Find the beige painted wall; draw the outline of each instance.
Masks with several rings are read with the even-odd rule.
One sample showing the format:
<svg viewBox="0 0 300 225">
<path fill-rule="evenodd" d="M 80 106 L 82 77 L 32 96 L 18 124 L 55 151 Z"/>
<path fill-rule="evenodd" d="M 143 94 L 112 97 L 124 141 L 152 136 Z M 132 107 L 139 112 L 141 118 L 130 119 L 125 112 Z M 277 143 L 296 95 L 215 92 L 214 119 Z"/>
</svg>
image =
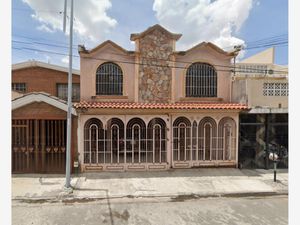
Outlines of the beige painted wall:
<svg viewBox="0 0 300 225">
<path fill-rule="evenodd" d="M 241 61 L 241 63 L 252 63 L 269 64 L 274 64 L 274 61 L 275 51 L 274 47 L 270 47 L 272 48 L 269 48 L 252 56 Z"/>
<path fill-rule="evenodd" d="M 288 108 L 288 96 L 263 96 L 263 83 L 288 83 L 288 66 L 278 65 L 274 64 L 274 54 L 275 50 L 273 47 L 263 51 L 244 60 L 237 64 L 237 66 L 241 66 L 243 68 L 252 68 L 256 69 L 261 68 L 256 66 L 265 66 L 267 73 L 263 73 L 263 71 L 254 72 L 250 72 L 246 73 L 245 71 L 241 73 L 237 72 L 233 84 L 233 101 L 244 103 L 248 103 L 249 107 L 255 108 L 259 107 L 264 108 L 271 108 L 275 109 L 279 108 L 279 104 L 281 104 L 281 108 Z M 269 72 L 273 71 L 273 73 Z"/>
<path fill-rule="evenodd" d="M 277 80 L 279 79 L 256 79 L 254 80 L 247 80 L 247 82 L 248 102 L 251 107 L 257 107 L 257 106 L 273 108 L 279 108 L 280 103 L 282 108 L 288 108 L 288 97 L 286 96 L 263 96 L 263 85 L 265 82 L 270 83 L 287 83 L 287 80 L 283 79 Z"/>
<path fill-rule="evenodd" d="M 96 96 L 96 73 L 97 69 L 102 63 L 111 61 L 119 65 L 123 72 L 123 96 L 98 96 L 96 100 L 107 101 L 134 101 L 135 71 L 134 56 L 125 55 L 126 53 L 116 48 L 109 44 L 87 56 L 81 56 L 80 62 L 81 76 L 81 84 L 80 88 L 81 94 L 81 100 L 92 101 L 92 96 Z M 128 62 L 130 63 L 123 63 Z"/>
<path fill-rule="evenodd" d="M 281 104 L 281 108 L 288 108 L 288 96 L 263 96 L 263 83 L 288 83 L 287 78 L 236 78 L 233 84 L 233 101 L 244 103 L 248 103 L 249 107 L 256 108 L 254 107 L 273 108 L 279 108 L 279 104 Z"/>
</svg>

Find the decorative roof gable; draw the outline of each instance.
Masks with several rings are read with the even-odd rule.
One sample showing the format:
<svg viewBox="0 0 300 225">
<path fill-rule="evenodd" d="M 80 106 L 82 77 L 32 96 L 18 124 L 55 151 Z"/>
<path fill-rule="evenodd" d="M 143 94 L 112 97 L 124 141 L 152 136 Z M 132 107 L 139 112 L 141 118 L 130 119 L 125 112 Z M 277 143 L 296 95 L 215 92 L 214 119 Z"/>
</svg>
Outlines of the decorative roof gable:
<svg viewBox="0 0 300 225">
<path fill-rule="evenodd" d="M 104 48 L 104 47 L 109 45 L 118 50 L 126 54 L 130 54 L 134 52 L 130 51 L 129 51 L 121 47 L 121 46 L 110 40 L 107 40 L 103 42 L 94 48 L 90 50 L 86 50 L 84 46 L 79 45 L 78 48 L 79 46 L 78 50 L 79 54 L 90 54 L 100 50 L 100 49 Z"/>
<path fill-rule="evenodd" d="M 237 55 L 238 52 L 227 52 L 222 49 L 216 45 L 210 42 L 202 42 L 185 51 L 180 51 L 176 52 L 177 54 L 182 55 L 188 54 L 190 52 L 196 49 L 203 47 L 208 47 L 219 53 L 225 55 L 230 56 L 234 57 L 233 56 Z"/>
<path fill-rule="evenodd" d="M 165 29 L 165 28 L 158 24 L 157 24 L 153 26 L 148 28 L 148 29 L 140 33 L 132 33 L 130 37 L 131 42 L 132 41 L 136 41 L 134 40 L 139 39 L 150 33 L 155 30 L 159 30 L 164 33 L 171 38 L 176 40 L 176 41 L 183 35 L 181 34 L 172 33 Z"/>
</svg>

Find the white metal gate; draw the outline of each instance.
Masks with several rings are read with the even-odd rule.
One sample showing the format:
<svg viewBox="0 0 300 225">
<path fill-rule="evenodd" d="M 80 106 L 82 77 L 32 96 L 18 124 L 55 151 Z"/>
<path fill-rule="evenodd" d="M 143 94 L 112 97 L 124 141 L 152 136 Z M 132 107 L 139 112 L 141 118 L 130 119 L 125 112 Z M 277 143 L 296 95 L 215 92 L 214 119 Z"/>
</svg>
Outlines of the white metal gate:
<svg viewBox="0 0 300 225">
<path fill-rule="evenodd" d="M 165 169 L 167 166 L 167 141 L 166 134 L 167 130 L 165 121 L 160 118 L 154 118 L 149 121 L 148 125 L 140 118 L 133 118 L 125 124 L 120 118 L 111 118 L 104 127 L 103 123 L 98 119 L 92 118 L 85 123 L 84 132 L 84 165 L 86 169 L 99 167 L 97 169 L 110 170 L 122 170 L 135 169 L 139 170 L 156 169 Z"/>
<path fill-rule="evenodd" d="M 231 118 L 225 117 L 219 121 L 219 125 L 212 117 L 204 117 L 198 123 L 194 120 L 192 124 L 189 119 L 185 117 L 178 117 L 173 123 L 173 134 L 172 157 L 172 166 L 175 168 L 179 168 L 183 167 L 185 168 L 199 166 L 234 165 L 236 154 L 236 128 L 235 121 Z"/>
</svg>

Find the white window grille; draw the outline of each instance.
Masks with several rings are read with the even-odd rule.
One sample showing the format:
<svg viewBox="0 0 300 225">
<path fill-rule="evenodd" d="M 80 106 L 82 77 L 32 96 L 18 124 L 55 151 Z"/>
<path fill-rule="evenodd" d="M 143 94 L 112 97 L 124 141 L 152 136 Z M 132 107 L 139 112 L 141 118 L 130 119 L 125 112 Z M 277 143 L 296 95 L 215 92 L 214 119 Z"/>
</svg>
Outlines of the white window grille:
<svg viewBox="0 0 300 225">
<path fill-rule="evenodd" d="M 174 121 L 173 126 L 173 161 L 186 161 L 193 160 L 191 161 L 231 160 L 235 160 L 236 126 L 235 121 L 229 117 L 225 117 L 221 119 L 218 126 L 214 119 L 210 117 L 205 117 L 200 121 L 198 126 L 196 121 L 193 122 L 192 127 L 189 120 L 184 117 L 179 117 Z M 191 151 L 191 159 L 190 156 L 190 149 Z"/>
<path fill-rule="evenodd" d="M 199 156 L 198 160 L 216 160 L 217 140 L 217 125 L 214 119 L 210 117 L 204 117 L 199 123 L 198 129 L 200 130 L 198 131 L 199 137 Z"/>
<path fill-rule="evenodd" d="M 12 91 L 21 92 L 21 93 L 25 93 L 27 88 L 26 87 L 26 83 L 12 83 Z"/>
<path fill-rule="evenodd" d="M 58 85 L 57 83 L 57 97 L 61 99 L 66 100 L 68 99 L 68 84 L 63 83 L 59 83 Z M 80 85 L 76 83 L 73 83 L 72 86 L 72 101 L 79 101 L 80 99 Z"/>
<path fill-rule="evenodd" d="M 264 83 L 263 86 L 263 96 L 288 96 L 288 83 Z"/>
<path fill-rule="evenodd" d="M 234 120 L 229 117 L 225 117 L 220 120 L 218 128 L 219 144 L 218 149 L 219 151 L 218 156 L 218 160 L 234 160 L 235 158 L 235 145 L 236 137 L 235 139 L 236 131 L 236 124 Z"/>
<path fill-rule="evenodd" d="M 89 164 L 97 164 L 103 162 L 104 162 L 105 152 L 104 131 L 102 123 L 99 119 L 92 118 L 85 123 L 84 132 L 84 163 Z M 99 160 L 102 159 L 104 160 Z"/>
<path fill-rule="evenodd" d="M 190 159 L 191 145 L 191 124 L 189 120 L 187 118 L 183 117 L 178 117 L 173 123 L 173 160 L 176 161 L 189 161 Z"/>
<path fill-rule="evenodd" d="M 167 148 L 166 131 L 166 124 L 164 120 L 160 118 L 154 118 L 148 123 L 147 136 L 148 141 L 147 142 L 147 162 L 151 162 L 151 155 L 152 157 L 152 162 L 158 163 L 167 162 L 167 151 L 166 146 Z"/>
<path fill-rule="evenodd" d="M 155 118 L 150 121 L 147 128 L 144 121 L 139 118 L 133 118 L 127 123 L 126 130 L 123 122 L 117 118 L 110 119 L 107 123 L 107 129 L 103 129 L 102 122 L 99 120 L 94 118 L 87 121 L 85 125 L 84 140 L 84 163 L 89 164 L 116 164 L 125 163 L 129 164 L 152 163 L 165 163 L 167 159 L 166 142 L 166 124 L 161 118 Z"/>
<path fill-rule="evenodd" d="M 197 160 L 198 158 L 198 150 L 197 152 L 198 148 L 198 128 L 197 123 L 198 122 L 194 121 L 192 127 L 192 160 Z"/>
<path fill-rule="evenodd" d="M 107 62 L 100 65 L 97 70 L 96 75 L 96 95 L 122 95 L 123 93 L 123 74 L 121 68 L 116 64 L 111 62 Z"/>
<path fill-rule="evenodd" d="M 128 121 L 126 125 L 118 118 L 113 118 L 108 121 L 105 128 L 99 119 L 93 118 L 85 122 L 84 141 L 84 164 L 108 164 L 112 165 L 123 164 L 138 164 L 149 163 L 158 164 L 167 162 L 167 140 L 166 136 L 167 132 L 165 120 L 158 118 L 154 118 L 147 124 L 140 118 L 134 118 Z M 221 160 L 235 160 L 236 154 L 236 123 L 231 117 L 225 117 L 221 119 L 218 125 L 214 119 L 210 117 L 205 117 L 198 123 L 195 121 L 191 124 L 190 120 L 185 117 L 178 117 L 173 123 L 173 133 L 172 154 L 174 162 L 204 161 Z"/>
<path fill-rule="evenodd" d="M 186 97 L 217 97 L 217 73 L 214 68 L 214 67 L 208 64 L 204 63 L 194 63 L 187 69 L 186 76 Z"/>
</svg>

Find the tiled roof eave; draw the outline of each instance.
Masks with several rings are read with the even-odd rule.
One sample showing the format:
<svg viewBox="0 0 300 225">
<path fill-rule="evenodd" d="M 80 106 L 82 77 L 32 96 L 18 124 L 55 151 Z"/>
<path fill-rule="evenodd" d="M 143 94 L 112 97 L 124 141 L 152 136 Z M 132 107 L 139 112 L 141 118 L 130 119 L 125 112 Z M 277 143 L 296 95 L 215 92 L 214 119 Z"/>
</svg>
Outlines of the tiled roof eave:
<svg viewBox="0 0 300 225">
<path fill-rule="evenodd" d="M 151 109 L 156 110 L 246 110 L 249 108 L 245 105 L 236 103 L 206 103 L 208 102 L 202 103 L 168 103 L 164 104 L 160 103 L 145 103 L 123 102 L 88 102 L 82 101 L 84 102 L 75 103 L 73 108 L 80 109 L 142 109 L 147 110 Z"/>
</svg>

